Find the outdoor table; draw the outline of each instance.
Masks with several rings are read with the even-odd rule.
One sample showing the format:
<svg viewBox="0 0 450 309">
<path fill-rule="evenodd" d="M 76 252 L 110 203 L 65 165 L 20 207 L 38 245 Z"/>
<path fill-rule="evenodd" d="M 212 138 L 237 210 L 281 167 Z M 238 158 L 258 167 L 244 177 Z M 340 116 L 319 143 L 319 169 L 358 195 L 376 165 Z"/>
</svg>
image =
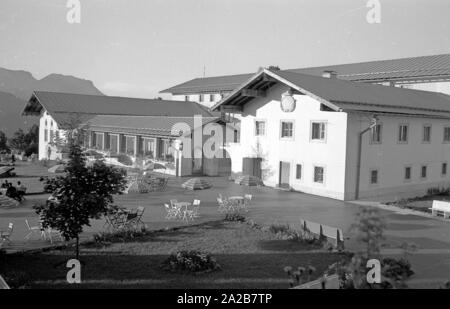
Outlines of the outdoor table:
<svg viewBox="0 0 450 309">
<path fill-rule="evenodd" d="M 187 217 L 188 207 L 192 205 L 192 203 L 190 202 L 178 202 L 174 204 L 177 208 L 178 210 L 178 216 L 180 216 L 182 220 L 186 220 L 187 222 Z M 185 208 L 183 212 L 180 210 L 184 207 Z"/>
<path fill-rule="evenodd" d="M 229 200 L 233 205 L 237 205 L 245 203 L 244 202 L 244 197 L 240 196 L 232 196 L 228 198 L 228 202 Z"/>
</svg>

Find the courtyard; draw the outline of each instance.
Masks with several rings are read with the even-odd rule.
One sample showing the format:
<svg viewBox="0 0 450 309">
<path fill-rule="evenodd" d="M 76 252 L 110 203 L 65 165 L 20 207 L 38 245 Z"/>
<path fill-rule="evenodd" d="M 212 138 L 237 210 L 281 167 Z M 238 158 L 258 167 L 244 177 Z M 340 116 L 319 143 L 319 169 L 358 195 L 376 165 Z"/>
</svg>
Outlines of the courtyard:
<svg viewBox="0 0 450 309">
<path fill-rule="evenodd" d="M 357 204 L 299 193 L 282 191 L 266 187 L 245 187 L 237 185 L 223 177 L 211 177 L 205 178 L 213 185 L 211 189 L 196 191 L 187 191 L 180 186 L 187 179 L 171 177 L 166 191 L 143 194 L 132 193 L 115 197 L 115 204 L 131 209 L 141 206 L 145 208 L 143 220 L 149 230 L 158 230 L 191 225 L 206 224 L 223 219 L 223 215 L 218 212 L 217 197 L 220 193 L 224 196 L 252 194 L 253 198 L 246 218 L 261 225 L 288 224 L 294 228 L 299 226 L 300 218 L 340 228 L 344 231 L 346 249 L 353 251 L 359 250 L 350 229 L 359 206 Z M 435 288 L 439 284 L 450 278 L 450 222 L 403 213 L 395 210 L 380 209 L 387 222 L 386 239 L 382 254 L 396 256 L 403 254 L 400 246 L 405 242 L 418 244 L 419 250 L 409 258 L 416 274 L 410 281 L 410 286 Z M 34 226 L 39 219 L 32 208 L 33 204 L 45 201 L 49 195 L 40 193 L 38 177 L 48 175 L 46 167 L 20 162 L 16 168 L 16 172 L 21 181 L 33 192 L 18 208 L 0 209 L 0 228 L 6 228 L 9 222 L 14 223 L 14 231 L 11 245 L 5 248 L 9 251 L 18 251 L 42 248 L 51 244 L 38 239 L 24 240 L 27 231 L 25 218 Z M 201 200 L 200 217 L 192 222 L 170 221 L 165 219 L 164 203 L 168 203 L 170 199 L 185 201 Z M 282 268 L 290 263 L 297 266 L 305 262 L 297 256 L 302 254 L 298 252 L 281 249 L 275 253 L 286 257 L 288 261 L 280 262 L 279 268 L 281 277 L 277 277 L 277 286 L 285 285 Z M 271 253 L 257 245 L 260 241 L 270 240 L 263 237 L 254 243 L 253 251 L 247 254 L 255 253 L 252 264 L 257 267 L 259 259 L 268 258 Z M 163 255 L 188 242 L 187 232 L 183 237 L 178 238 L 170 249 L 170 242 L 164 244 L 163 249 L 154 251 L 155 256 Z M 103 229 L 104 220 L 95 220 L 82 236 L 86 242 Z M 246 252 L 235 248 L 228 253 L 243 257 Z M 42 262 L 49 256 L 39 254 L 30 256 Z M 152 256 L 153 250 L 146 250 L 144 245 L 139 258 L 147 254 Z M 214 252 L 220 255 L 228 254 L 226 249 L 222 248 Z M 238 235 L 244 239 L 252 239 L 252 233 Z M 135 249 L 141 247 L 138 243 L 129 245 Z M 118 245 L 114 245 L 107 250 L 117 250 Z M 9 181 L 15 183 L 18 179 L 12 177 Z M 96 252 L 94 260 L 100 256 Z M 202 286 L 201 279 L 197 286 Z M 247 248 L 250 244 L 242 246 Z M 299 262 L 294 264 L 296 258 Z M 165 282 L 169 285 L 174 283 Z M 102 258 L 106 258 L 103 253 Z"/>
</svg>

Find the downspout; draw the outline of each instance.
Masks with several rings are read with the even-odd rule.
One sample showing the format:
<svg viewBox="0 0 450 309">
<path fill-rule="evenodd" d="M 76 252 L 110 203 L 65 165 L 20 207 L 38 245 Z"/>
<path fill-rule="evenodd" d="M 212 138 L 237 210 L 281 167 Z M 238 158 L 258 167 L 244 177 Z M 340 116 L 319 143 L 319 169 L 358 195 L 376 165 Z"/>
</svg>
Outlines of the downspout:
<svg viewBox="0 0 450 309">
<path fill-rule="evenodd" d="M 357 164 L 356 179 L 355 196 L 355 200 L 359 199 L 360 179 L 361 162 L 362 148 L 362 141 L 363 135 L 377 125 L 378 121 L 378 119 L 375 115 L 371 120 L 371 125 L 362 131 L 358 133 L 358 143 Z"/>
</svg>

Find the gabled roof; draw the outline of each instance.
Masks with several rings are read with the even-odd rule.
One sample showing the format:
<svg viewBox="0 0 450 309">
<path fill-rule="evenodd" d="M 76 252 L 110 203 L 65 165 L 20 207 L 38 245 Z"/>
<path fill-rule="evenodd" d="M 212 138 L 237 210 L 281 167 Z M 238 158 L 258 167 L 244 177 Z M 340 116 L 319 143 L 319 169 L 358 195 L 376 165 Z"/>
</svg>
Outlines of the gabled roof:
<svg viewBox="0 0 450 309">
<path fill-rule="evenodd" d="M 183 117 L 192 117 L 195 115 L 201 115 L 204 117 L 216 117 L 206 107 L 194 102 L 174 101 L 150 99 L 144 99 L 121 97 L 106 96 L 86 95 L 66 93 L 35 91 L 23 110 L 22 115 L 40 115 L 44 109 L 60 124 L 66 123 L 76 117 L 82 122 L 86 121 L 91 118 L 98 115 L 146 116 Z"/>
<path fill-rule="evenodd" d="M 194 117 L 169 117 L 147 116 L 129 116 L 107 115 L 98 115 L 86 121 L 85 125 L 90 129 L 104 132 L 134 134 L 156 136 L 179 136 L 181 132 L 174 130 L 172 133 L 172 129 L 177 124 L 185 124 L 189 127 L 191 132 L 198 128 L 202 127 L 207 124 L 212 122 L 216 122 L 220 120 L 220 118 L 214 117 L 202 117 L 200 124 L 195 122 Z"/>
<path fill-rule="evenodd" d="M 277 83 L 282 83 L 290 87 L 300 93 L 309 95 L 316 99 L 333 110 L 338 111 L 362 111 L 396 113 L 432 116 L 450 118 L 450 96 L 439 93 L 393 87 L 371 84 L 353 82 L 341 80 L 334 78 L 326 78 L 315 76 L 284 71 L 271 71 L 264 68 L 236 89 L 227 97 L 211 108 L 217 110 L 224 106 L 232 106 L 245 104 L 253 98 L 242 95 L 243 89 L 261 90 L 265 91 Z"/>
<path fill-rule="evenodd" d="M 397 59 L 344 64 L 285 70 L 285 71 L 318 76 L 322 76 L 324 71 L 336 71 L 339 79 L 353 81 L 368 82 L 373 83 L 387 81 L 403 81 L 423 79 L 429 79 L 450 78 L 450 54 L 437 55 L 405 58 Z M 161 93 L 183 94 L 196 93 L 221 92 L 229 92 L 233 90 L 252 76 L 252 74 L 240 74 L 238 75 L 221 76 L 204 78 L 197 78 L 161 91 Z"/>
</svg>

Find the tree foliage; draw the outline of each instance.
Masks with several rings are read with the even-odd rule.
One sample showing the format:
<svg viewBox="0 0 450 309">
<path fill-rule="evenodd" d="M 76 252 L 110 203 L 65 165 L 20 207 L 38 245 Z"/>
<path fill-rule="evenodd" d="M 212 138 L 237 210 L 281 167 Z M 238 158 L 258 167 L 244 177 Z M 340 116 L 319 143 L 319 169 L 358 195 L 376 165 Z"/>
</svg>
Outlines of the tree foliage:
<svg viewBox="0 0 450 309">
<path fill-rule="evenodd" d="M 13 137 L 9 139 L 9 147 L 13 149 L 17 150 L 21 152 L 25 152 L 25 155 L 29 156 L 33 153 L 38 153 L 39 133 L 39 128 L 37 125 L 33 125 L 26 133 L 21 128 L 14 133 Z"/>
<path fill-rule="evenodd" d="M 9 148 L 7 144 L 7 139 L 6 134 L 2 131 L 0 131 L 0 152 L 3 151 L 9 151 Z"/>
<path fill-rule="evenodd" d="M 79 253 L 79 236 L 85 226 L 90 226 L 90 219 L 98 219 L 103 215 L 107 214 L 113 201 L 113 194 L 120 194 L 124 191 L 126 183 L 124 171 L 108 166 L 101 161 L 96 161 L 93 165 L 87 166 L 85 156 L 80 145 L 73 136 L 69 136 L 69 160 L 67 165 L 65 174 L 52 179 L 45 180 L 46 186 L 50 189 L 54 202 L 48 202 L 44 205 L 35 206 L 36 211 L 42 218 L 44 227 L 50 227 L 61 232 L 63 236 L 66 240 L 75 239 L 77 244 L 76 251 L 78 259 Z"/>
</svg>

